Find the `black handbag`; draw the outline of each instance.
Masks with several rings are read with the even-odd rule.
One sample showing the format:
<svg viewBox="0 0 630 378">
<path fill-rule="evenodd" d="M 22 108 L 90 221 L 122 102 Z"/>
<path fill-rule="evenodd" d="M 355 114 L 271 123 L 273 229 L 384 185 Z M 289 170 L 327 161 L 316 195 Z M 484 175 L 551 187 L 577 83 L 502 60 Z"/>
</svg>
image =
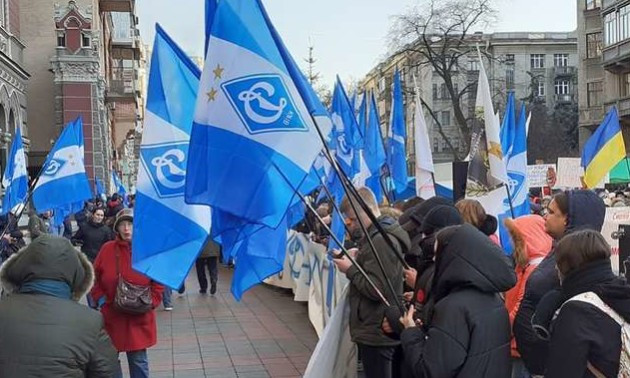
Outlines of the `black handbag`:
<svg viewBox="0 0 630 378">
<path fill-rule="evenodd" d="M 116 266 L 118 281 L 114 301 L 114 305 L 117 310 L 124 313 L 137 315 L 146 313 L 152 309 L 152 301 L 151 288 L 150 286 L 133 284 L 125 280 L 120 273 L 120 252 L 118 246 L 116 246 Z"/>
</svg>

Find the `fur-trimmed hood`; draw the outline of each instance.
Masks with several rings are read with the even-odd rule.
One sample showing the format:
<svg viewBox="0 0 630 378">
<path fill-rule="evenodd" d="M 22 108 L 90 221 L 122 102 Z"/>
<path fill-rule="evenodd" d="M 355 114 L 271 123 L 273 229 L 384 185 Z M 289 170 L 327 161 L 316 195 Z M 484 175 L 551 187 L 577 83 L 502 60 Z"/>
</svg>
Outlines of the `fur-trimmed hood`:
<svg viewBox="0 0 630 378">
<path fill-rule="evenodd" d="M 68 239 L 47 235 L 42 235 L 26 247 L 13 255 L 0 267 L 0 281 L 4 290 L 10 293 L 17 291 L 23 283 L 40 279 L 52 280 L 65 282 L 70 286 L 73 300 L 77 301 L 91 289 L 94 281 L 94 271 L 92 265 L 84 254 L 75 249 Z"/>
</svg>

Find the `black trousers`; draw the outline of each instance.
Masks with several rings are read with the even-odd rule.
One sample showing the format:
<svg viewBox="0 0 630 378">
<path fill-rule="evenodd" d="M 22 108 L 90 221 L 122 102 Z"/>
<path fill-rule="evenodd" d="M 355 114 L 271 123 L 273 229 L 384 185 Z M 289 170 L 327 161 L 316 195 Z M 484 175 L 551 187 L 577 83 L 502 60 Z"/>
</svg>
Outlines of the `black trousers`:
<svg viewBox="0 0 630 378">
<path fill-rule="evenodd" d="M 205 258 L 198 258 L 195 263 L 195 266 L 198 280 L 201 290 L 206 291 L 208 287 L 208 283 L 205 271 L 207 266 L 209 272 L 210 278 L 210 282 L 216 284 L 218 277 L 218 272 L 217 268 L 218 264 L 218 257 L 207 257 Z"/>
<path fill-rule="evenodd" d="M 361 344 L 357 344 L 363 365 L 364 374 L 366 378 L 392 378 L 398 374 L 394 375 L 394 361 L 396 349 L 395 347 L 377 347 Z"/>
</svg>

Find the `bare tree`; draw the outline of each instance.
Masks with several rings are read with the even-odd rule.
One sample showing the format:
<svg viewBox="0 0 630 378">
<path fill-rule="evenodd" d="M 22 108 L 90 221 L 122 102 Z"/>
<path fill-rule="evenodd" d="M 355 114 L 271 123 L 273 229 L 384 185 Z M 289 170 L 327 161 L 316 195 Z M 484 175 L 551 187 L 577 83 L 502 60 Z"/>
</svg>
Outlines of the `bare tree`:
<svg viewBox="0 0 630 378">
<path fill-rule="evenodd" d="M 321 83 L 320 84 L 321 74 L 315 70 L 315 64 L 317 60 L 314 55 L 314 46 L 310 45 L 309 48 L 309 52 L 308 57 L 304 60 L 307 64 L 307 78 L 310 84 L 317 94 L 321 101 L 324 106 L 329 107 L 332 101 L 332 93 L 330 89 L 325 84 Z"/>
<path fill-rule="evenodd" d="M 397 52 L 410 54 L 411 67 L 428 67 L 443 80 L 454 115 L 454 119 L 464 147 L 464 153 L 453 146 L 436 114 L 426 101 L 422 101 L 435 122 L 437 132 L 442 136 L 455 159 L 459 160 L 465 157 L 471 137 L 472 115 L 470 104 L 462 104 L 468 94 L 476 92 L 477 77 L 472 75 L 465 63 L 469 55 L 476 54 L 476 47 L 482 40 L 475 32 L 482 29 L 495 19 L 496 12 L 492 7 L 492 0 L 427 0 L 423 4 L 411 9 L 406 13 L 394 17 L 394 23 L 390 31 L 390 44 Z M 474 96 L 472 96 L 472 106 L 474 109 Z M 458 83 L 465 83 L 461 87 Z"/>
</svg>

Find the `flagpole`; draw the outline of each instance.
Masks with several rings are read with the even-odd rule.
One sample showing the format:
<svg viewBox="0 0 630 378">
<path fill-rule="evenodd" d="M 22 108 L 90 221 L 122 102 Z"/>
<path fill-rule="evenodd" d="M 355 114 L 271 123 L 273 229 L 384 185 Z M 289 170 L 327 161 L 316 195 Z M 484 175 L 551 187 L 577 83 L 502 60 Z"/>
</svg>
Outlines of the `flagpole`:
<svg viewBox="0 0 630 378">
<path fill-rule="evenodd" d="M 341 251 L 357 268 L 367 281 L 369 285 L 373 288 L 385 306 L 391 306 L 389 302 L 363 268 L 359 265 L 355 259 L 347 250 L 327 224 L 326 224 L 322 218 L 299 190 L 295 190 L 295 192 L 307 208 L 311 212 L 330 235 L 334 242 L 339 246 Z M 284 176 L 283 172 L 277 167 L 275 168 Z M 386 274 L 385 278 L 391 286 Z M 366 232 L 369 241 L 371 240 Z M 393 298 L 397 299 L 396 294 Z M 358 222 L 362 225 L 362 221 Z M 391 287 L 392 291 L 393 287 Z"/>
<path fill-rule="evenodd" d="M 508 198 L 510 208 L 511 216 L 512 219 L 515 219 L 514 211 L 512 202 L 512 198 L 509 190 L 509 186 L 508 185 L 504 183 L 503 185 L 506 190 Z"/>
</svg>

